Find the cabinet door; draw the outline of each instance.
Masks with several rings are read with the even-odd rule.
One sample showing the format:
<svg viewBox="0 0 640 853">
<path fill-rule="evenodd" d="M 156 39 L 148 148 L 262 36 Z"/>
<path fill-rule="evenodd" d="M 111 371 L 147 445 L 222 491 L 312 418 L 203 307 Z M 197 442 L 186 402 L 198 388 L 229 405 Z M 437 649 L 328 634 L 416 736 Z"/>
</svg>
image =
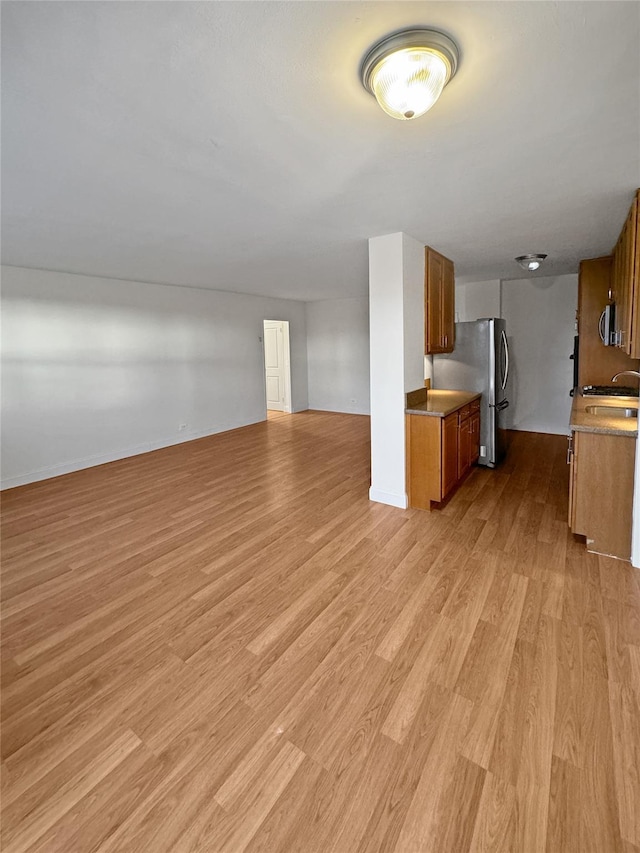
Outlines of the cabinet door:
<svg viewBox="0 0 640 853">
<path fill-rule="evenodd" d="M 571 520 L 573 532 L 587 537 L 587 550 L 626 560 L 630 559 L 633 500 L 633 487 L 636 437 L 580 432 L 574 432 L 574 439 L 571 506 Z"/>
<path fill-rule="evenodd" d="M 455 485 L 458 479 L 458 414 L 454 413 L 443 419 L 442 426 L 442 496 L 444 497 Z"/>
<path fill-rule="evenodd" d="M 443 274 L 441 294 L 441 333 L 443 341 L 443 352 L 453 352 L 455 343 L 455 290 L 454 267 L 453 262 L 443 257 Z"/>
<path fill-rule="evenodd" d="M 575 464 L 574 443 L 575 433 L 572 432 L 568 437 L 567 462 L 569 465 L 569 493 L 568 516 L 568 523 L 571 530 L 576 533 L 575 510 Z"/>
<path fill-rule="evenodd" d="M 449 352 L 453 351 L 455 339 L 455 287 L 453 262 L 429 247 L 425 247 L 425 353 L 429 354 Z"/>
<path fill-rule="evenodd" d="M 458 478 L 463 477 L 469 469 L 471 450 L 470 452 L 471 440 L 471 435 L 470 431 L 471 423 L 470 417 L 461 422 L 459 426 L 459 436 L 458 469 Z"/>
<path fill-rule="evenodd" d="M 437 253 L 427 247 L 425 259 L 425 354 L 439 353 L 443 352 L 443 337 L 441 325 L 441 300 L 444 272 L 444 258 Z"/>
<path fill-rule="evenodd" d="M 618 345 L 630 356 L 637 357 L 640 352 L 640 335 L 637 328 L 639 320 L 640 289 L 638 282 L 640 271 L 638 264 L 638 197 L 636 196 L 613 253 L 613 268 L 614 296 L 616 304 L 616 328 L 618 335 Z"/>
<path fill-rule="evenodd" d="M 628 333 L 623 339 L 622 344 L 625 351 L 628 355 L 634 358 L 640 357 L 640 330 L 638 326 L 640 319 L 639 315 L 640 301 L 640 271 L 638 263 L 639 253 L 638 245 L 639 237 L 639 203 L 637 194 L 629 216 L 625 237 L 626 242 L 625 251 L 625 261 L 628 279 L 626 298 L 627 310 L 627 323 Z"/>
<path fill-rule="evenodd" d="M 611 253 L 611 298 L 615 304 L 616 308 L 615 319 L 615 329 L 618 334 L 622 320 L 623 310 L 620 289 L 620 267 L 621 269 L 620 257 L 619 240 Z"/>
<path fill-rule="evenodd" d="M 469 466 L 474 465 L 477 461 L 479 457 L 480 437 L 480 416 L 478 412 L 471 415 L 470 424 L 470 441 Z"/>
<path fill-rule="evenodd" d="M 614 264 L 616 283 L 616 328 L 619 336 L 618 345 L 626 350 L 629 333 L 629 281 L 628 258 L 628 219 L 614 250 Z"/>
</svg>

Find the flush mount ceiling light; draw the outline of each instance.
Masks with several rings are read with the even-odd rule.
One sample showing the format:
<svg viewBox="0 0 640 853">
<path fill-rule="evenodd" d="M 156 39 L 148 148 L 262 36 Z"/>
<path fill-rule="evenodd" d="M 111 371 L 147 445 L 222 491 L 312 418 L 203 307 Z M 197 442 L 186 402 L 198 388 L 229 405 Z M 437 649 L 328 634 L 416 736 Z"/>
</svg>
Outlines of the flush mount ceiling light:
<svg viewBox="0 0 640 853">
<path fill-rule="evenodd" d="M 445 86 L 456 72 L 459 58 L 458 48 L 450 38 L 437 31 L 424 28 L 408 29 L 386 37 L 374 45 L 365 56 L 360 69 L 361 81 L 366 90 L 373 94 L 381 107 L 388 115 L 401 120 L 413 119 L 427 112 L 436 102 Z"/>
<path fill-rule="evenodd" d="M 527 254 L 515 258 L 515 261 L 524 269 L 528 271 L 536 271 L 547 257 L 547 254 Z"/>
</svg>

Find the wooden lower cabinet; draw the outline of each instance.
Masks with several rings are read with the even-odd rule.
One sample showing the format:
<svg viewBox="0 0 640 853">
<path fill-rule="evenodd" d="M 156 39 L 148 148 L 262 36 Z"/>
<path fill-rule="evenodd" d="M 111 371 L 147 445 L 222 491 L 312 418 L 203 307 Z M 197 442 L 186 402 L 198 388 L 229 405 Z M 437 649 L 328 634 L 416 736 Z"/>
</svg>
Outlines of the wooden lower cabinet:
<svg viewBox="0 0 640 853">
<path fill-rule="evenodd" d="M 477 461 L 479 456 L 480 428 L 479 399 L 442 418 L 430 416 L 406 414 L 407 489 L 410 507 L 429 510 L 432 503 L 440 502 L 451 493 Z"/>
<path fill-rule="evenodd" d="M 576 431 L 572 433 L 569 441 L 568 462 L 570 466 L 569 483 L 569 525 L 573 533 L 586 536 L 588 550 L 626 560 L 630 560 L 631 548 L 633 493 L 636 440 L 635 435 L 617 435 Z"/>
</svg>

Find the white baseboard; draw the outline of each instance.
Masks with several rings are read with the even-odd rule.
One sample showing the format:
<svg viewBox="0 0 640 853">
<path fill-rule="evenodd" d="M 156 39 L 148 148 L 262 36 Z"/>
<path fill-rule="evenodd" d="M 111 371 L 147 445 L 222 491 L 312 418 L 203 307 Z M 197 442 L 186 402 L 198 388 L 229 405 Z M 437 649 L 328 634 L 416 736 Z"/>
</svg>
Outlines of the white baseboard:
<svg viewBox="0 0 640 853">
<path fill-rule="evenodd" d="M 401 494 L 390 493 L 371 487 L 369 491 L 369 499 L 374 502 L 377 502 L 407 510 L 408 506 L 408 498 L 406 494 L 400 495 Z"/>
<path fill-rule="evenodd" d="M 309 407 L 310 410 L 333 413 L 350 414 L 370 416 L 370 410 L 357 406 L 352 406 L 341 408 L 321 406 L 313 405 L 310 402 Z"/>
<path fill-rule="evenodd" d="M 4 478 L 0 482 L 0 491 L 60 476 L 104 464 L 135 456 L 224 432 L 262 422 L 264 418 L 235 424 L 224 425 L 201 431 L 189 431 L 179 436 L 147 442 L 132 447 L 103 454 L 97 454 L 47 467 L 20 475 Z"/>
<path fill-rule="evenodd" d="M 509 430 L 516 431 L 521 431 L 533 433 L 540 433 L 550 435 L 559 435 L 566 436 L 568 433 L 568 417 L 566 424 L 560 425 L 540 424 L 542 425 L 532 424 L 522 425 L 524 424 L 513 425 L 509 427 Z"/>
</svg>

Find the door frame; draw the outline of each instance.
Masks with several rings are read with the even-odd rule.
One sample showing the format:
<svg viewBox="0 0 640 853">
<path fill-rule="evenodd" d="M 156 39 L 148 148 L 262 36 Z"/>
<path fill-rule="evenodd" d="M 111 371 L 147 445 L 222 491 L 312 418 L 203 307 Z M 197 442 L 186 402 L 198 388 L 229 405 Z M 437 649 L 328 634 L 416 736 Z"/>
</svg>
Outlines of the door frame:
<svg viewBox="0 0 640 853">
<path fill-rule="evenodd" d="M 263 382 L 265 389 L 265 409 L 266 407 L 266 365 L 265 342 L 266 337 L 265 330 L 267 323 L 277 323 L 281 324 L 283 340 L 284 380 L 284 407 L 283 411 L 286 413 L 292 413 L 291 372 L 290 345 L 290 321 L 267 318 L 263 319 L 263 345 L 262 349 L 263 357 Z"/>
</svg>

